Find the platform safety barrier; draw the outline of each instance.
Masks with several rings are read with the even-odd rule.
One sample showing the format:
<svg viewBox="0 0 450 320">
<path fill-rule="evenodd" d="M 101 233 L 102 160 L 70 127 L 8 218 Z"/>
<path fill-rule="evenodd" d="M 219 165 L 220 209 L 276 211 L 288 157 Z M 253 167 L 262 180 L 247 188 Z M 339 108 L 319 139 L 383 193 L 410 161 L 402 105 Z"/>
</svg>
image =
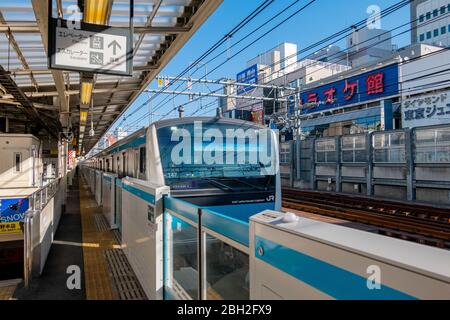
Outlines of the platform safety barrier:
<svg viewBox="0 0 450 320">
<path fill-rule="evenodd" d="M 446 250 L 423 245 L 324 222 L 298 217 L 268 210 L 250 218 L 250 241 L 251 299 L 284 299 L 293 300 L 316 299 L 360 300 L 385 300 L 450 299 L 450 253 Z"/>
<path fill-rule="evenodd" d="M 24 284 L 27 289 L 30 282 L 33 277 L 40 276 L 42 272 L 60 220 L 66 195 L 67 176 L 65 177 L 56 179 L 32 194 L 29 199 L 30 206 L 24 217 Z"/>
<path fill-rule="evenodd" d="M 102 192 L 102 210 L 105 217 L 108 222 L 110 228 L 114 229 L 118 227 L 118 217 L 116 213 L 115 207 L 116 201 L 116 181 L 117 175 L 109 173 L 103 173 L 102 178 L 102 184 L 101 188 Z"/>
<path fill-rule="evenodd" d="M 164 240 L 165 250 L 164 254 L 165 258 L 165 299 L 227 300 L 249 300 L 249 223 L 213 211 L 204 207 L 200 207 L 176 198 L 166 196 L 164 200 L 165 239 Z"/>
</svg>

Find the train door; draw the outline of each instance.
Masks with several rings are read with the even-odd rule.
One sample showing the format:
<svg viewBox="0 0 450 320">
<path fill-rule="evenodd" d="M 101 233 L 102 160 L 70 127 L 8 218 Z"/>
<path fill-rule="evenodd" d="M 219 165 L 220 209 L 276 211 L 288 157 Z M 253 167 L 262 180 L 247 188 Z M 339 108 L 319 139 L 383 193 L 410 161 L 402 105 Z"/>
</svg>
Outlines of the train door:
<svg viewBox="0 0 450 320">
<path fill-rule="evenodd" d="M 145 147 L 141 147 L 139 150 L 139 164 L 138 162 L 139 167 L 138 169 L 139 175 L 139 179 L 144 180 L 146 180 L 146 149 Z"/>
<path fill-rule="evenodd" d="M 133 173 L 133 177 L 139 179 L 139 149 L 134 149 L 134 164 Z"/>
<path fill-rule="evenodd" d="M 121 157 L 117 156 L 116 163 L 116 172 L 119 178 L 123 178 L 122 177 L 120 169 L 120 158 Z"/>
</svg>

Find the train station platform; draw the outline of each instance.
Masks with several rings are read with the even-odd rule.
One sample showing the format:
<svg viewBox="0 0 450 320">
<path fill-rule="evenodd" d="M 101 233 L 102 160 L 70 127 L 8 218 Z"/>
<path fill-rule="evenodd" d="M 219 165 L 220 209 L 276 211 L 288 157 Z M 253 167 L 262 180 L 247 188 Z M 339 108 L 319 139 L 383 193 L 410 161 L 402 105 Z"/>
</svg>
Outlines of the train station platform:
<svg viewBox="0 0 450 320">
<path fill-rule="evenodd" d="M 117 234 L 108 228 L 100 207 L 95 202 L 94 195 L 90 192 L 85 180 L 76 172 L 71 184 L 67 190 L 67 199 L 66 208 L 61 217 L 57 231 L 41 276 L 30 282 L 29 288 L 24 288 L 23 283 L 6 283 L 0 290 L 0 299 L 6 300 L 10 299 L 81 300 L 139 300 L 146 299 L 145 294 L 138 281 L 122 250 Z M 67 269 L 74 266 L 80 270 L 80 288 L 69 289 L 68 284 L 72 271 Z"/>
</svg>

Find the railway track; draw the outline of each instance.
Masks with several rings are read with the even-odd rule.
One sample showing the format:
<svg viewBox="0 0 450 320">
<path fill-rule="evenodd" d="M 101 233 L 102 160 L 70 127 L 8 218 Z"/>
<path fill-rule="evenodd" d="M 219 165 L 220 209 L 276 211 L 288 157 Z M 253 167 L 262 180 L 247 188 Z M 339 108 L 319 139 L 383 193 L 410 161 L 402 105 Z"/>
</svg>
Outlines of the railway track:
<svg viewBox="0 0 450 320">
<path fill-rule="evenodd" d="M 352 197 L 350 196 L 290 189 L 283 189 L 283 207 L 341 219 L 351 221 L 358 222 L 374 226 L 379 227 L 381 233 L 423 243 L 432 244 L 439 247 L 450 248 L 450 211 L 440 208 L 430 207 L 419 205 L 418 206 L 394 202 L 381 202 L 377 200 L 360 197 Z"/>
</svg>

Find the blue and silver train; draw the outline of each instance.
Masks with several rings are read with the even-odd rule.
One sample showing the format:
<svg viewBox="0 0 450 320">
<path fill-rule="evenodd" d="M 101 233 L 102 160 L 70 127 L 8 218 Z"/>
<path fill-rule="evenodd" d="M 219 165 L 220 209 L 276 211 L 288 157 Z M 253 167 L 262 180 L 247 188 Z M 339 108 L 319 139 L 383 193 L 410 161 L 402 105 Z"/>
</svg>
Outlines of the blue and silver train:
<svg viewBox="0 0 450 320">
<path fill-rule="evenodd" d="M 292 213 L 281 212 L 278 136 L 275 131 L 244 121 L 221 118 L 182 118 L 158 122 L 142 129 L 89 159 L 85 162 L 94 169 L 82 168 L 86 178 L 111 226 L 119 229 L 125 254 L 149 299 L 215 299 L 236 300 L 259 299 L 448 299 L 450 292 L 449 251 L 300 217 Z"/>
<path fill-rule="evenodd" d="M 226 211 L 235 215 L 239 219 L 246 219 L 253 214 L 266 210 L 281 210 L 281 191 L 278 161 L 278 136 L 276 132 L 254 123 L 235 119 L 200 117 L 192 117 L 160 121 L 138 131 L 113 145 L 87 160 L 89 166 L 98 170 L 117 174 L 118 178 L 129 177 L 152 182 L 157 185 L 165 185 L 170 187 L 171 196 L 202 207 L 213 207 L 216 212 Z M 235 206 L 231 211 L 229 206 Z"/>
</svg>

